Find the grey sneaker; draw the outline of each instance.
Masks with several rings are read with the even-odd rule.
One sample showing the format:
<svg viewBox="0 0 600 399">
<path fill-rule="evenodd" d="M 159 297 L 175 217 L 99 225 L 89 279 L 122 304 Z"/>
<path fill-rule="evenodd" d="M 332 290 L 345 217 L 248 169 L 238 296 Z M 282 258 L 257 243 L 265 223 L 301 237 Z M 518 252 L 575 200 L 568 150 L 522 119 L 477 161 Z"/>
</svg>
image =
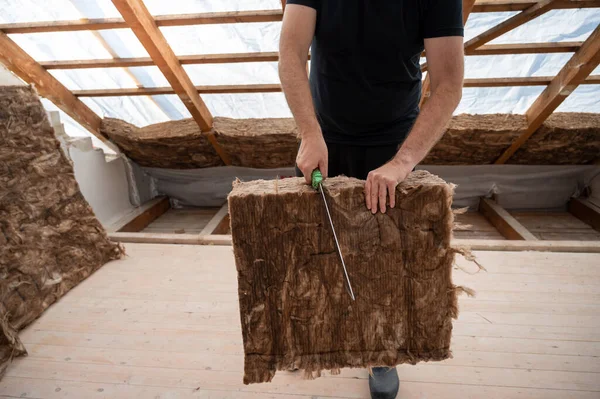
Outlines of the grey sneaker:
<svg viewBox="0 0 600 399">
<path fill-rule="evenodd" d="M 371 396 L 372 399 L 395 399 L 399 390 L 399 380 L 398 373 L 395 367 L 394 368 L 380 367 L 374 367 L 372 370 L 373 375 L 369 375 L 369 384 Z"/>
</svg>

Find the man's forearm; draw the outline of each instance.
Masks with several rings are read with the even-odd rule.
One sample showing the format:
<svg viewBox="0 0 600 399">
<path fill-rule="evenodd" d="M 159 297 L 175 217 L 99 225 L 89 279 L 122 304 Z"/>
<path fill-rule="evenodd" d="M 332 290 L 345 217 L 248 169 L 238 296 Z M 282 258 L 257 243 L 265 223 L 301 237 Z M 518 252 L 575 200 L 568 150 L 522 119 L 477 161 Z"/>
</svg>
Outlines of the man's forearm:
<svg viewBox="0 0 600 399">
<path fill-rule="evenodd" d="M 462 87 L 450 85 L 440 85 L 431 95 L 429 99 L 420 113 L 409 135 L 394 158 L 393 162 L 410 169 L 414 168 L 418 163 L 422 161 L 431 149 L 442 136 L 446 126 L 461 99 L 462 93 Z"/>
<path fill-rule="evenodd" d="M 279 73 L 282 86 L 287 101 L 298 127 L 300 134 L 304 139 L 308 135 L 320 134 L 320 127 L 317 120 L 312 99 L 306 68 L 306 64 L 307 60 L 294 54 L 281 54 L 281 58 L 279 64 Z"/>
</svg>

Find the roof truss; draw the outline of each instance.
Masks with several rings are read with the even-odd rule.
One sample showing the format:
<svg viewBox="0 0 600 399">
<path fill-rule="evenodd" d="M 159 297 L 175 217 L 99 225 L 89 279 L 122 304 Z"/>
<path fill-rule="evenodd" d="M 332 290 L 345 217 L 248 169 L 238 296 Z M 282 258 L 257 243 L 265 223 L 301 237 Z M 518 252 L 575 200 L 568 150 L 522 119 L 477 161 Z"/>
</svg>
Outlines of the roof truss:
<svg viewBox="0 0 600 399">
<path fill-rule="evenodd" d="M 277 62 L 278 52 L 190 55 L 176 57 L 158 27 L 211 24 L 269 22 L 281 21 L 286 1 L 282 0 L 282 9 L 151 16 L 141 0 L 112 0 L 124 18 L 92 19 L 6 24 L 0 24 L 0 61 L 24 80 L 36 85 L 41 95 L 49 99 L 102 140 L 107 141 L 99 132 L 100 118 L 76 97 L 131 96 L 165 94 L 177 94 L 186 106 L 202 130 L 207 131 L 209 140 L 225 163 L 229 164 L 229 158 L 220 148 L 211 132 L 212 116 L 200 97 L 199 93 L 260 93 L 281 91 L 279 84 L 265 84 L 194 86 L 182 66 L 186 64 L 204 64 L 254 62 Z M 548 86 L 544 92 L 527 113 L 530 128 L 498 159 L 497 164 L 506 162 L 578 84 L 600 84 L 600 76 L 589 76 L 598 57 L 589 39 L 585 42 L 486 44 L 491 40 L 553 9 L 586 8 L 600 7 L 599 0 L 464 0 L 464 21 L 468 16 L 469 10 L 474 13 L 522 11 L 465 43 L 465 55 L 489 55 L 576 52 L 572 59 L 556 77 L 545 77 L 465 79 L 465 87 Z M 151 57 L 36 62 L 14 43 L 6 34 L 114 29 L 131 28 Z M 68 69 L 158 66 L 172 87 L 140 87 L 136 88 L 69 91 L 46 71 L 52 69 Z M 428 78 L 425 79 L 423 100 L 427 100 Z M 592 37 L 600 41 L 596 29 Z"/>
<path fill-rule="evenodd" d="M 552 113 L 580 84 L 585 82 L 590 73 L 600 64 L 600 26 L 598 26 L 579 49 L 552 80 L 546 88 L 531 106 L 526 113 L 528 128 L 521 136 L 517 138 L 495 163 L 500 164 L 506 163 L 512 156 L 535 132 Z"/>
</svg>

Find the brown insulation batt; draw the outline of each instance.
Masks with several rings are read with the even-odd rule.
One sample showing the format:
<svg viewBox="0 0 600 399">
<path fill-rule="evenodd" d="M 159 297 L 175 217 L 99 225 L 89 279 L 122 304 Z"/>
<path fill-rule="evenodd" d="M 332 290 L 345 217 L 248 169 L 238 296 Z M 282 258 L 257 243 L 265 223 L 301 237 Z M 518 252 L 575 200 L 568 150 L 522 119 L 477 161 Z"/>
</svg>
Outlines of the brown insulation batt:
<svg viewBox="0 0 600 399">
<path fill-rule="evenodd" d="M 104 118 L 101 127 L 101 133 L 108 137 L 130 158 L 141 166 L 178 169 L 186 169 L 218 166 L 222 166 L 223 162 L 193 119 L 166 122 L 147 126 L 142 128 L 114 118 Z"/>
<path fill-rule="evenodd" d="M 178 169 L 200 168 L 224 165 L 206 137 L 201 131 L 195 121 L 191 119 L 161 123 L 140 128 L 117 119 L 106 118 L 103 122 L 101 131 L 120 147 L 130 158 L 142 166 Z M 253 168 L 277 168 L 283 165 L 288 166 L 294 164 L 298 147 L 297 130 L 294 121 L 288 118 L 258 119 L 234 119 L 216 117 L 213 122 L 213 132 L 224 151 L 229 155 L 233 166 L 243 166 Z"/>
<path fill-rule="evenodd" d="M 12 357 L 26 352 L 16 333 L 41 315 L 43 311 L 81 281 L 108 261 L 119 258 L 123 252 L 118 245 L 109 241 L 106 233 L 83 196 L 75 179 L 72 166 L 62 152 L 38 96 L 32 88 L 22 86 L 0 87 L 0 249 L 0 353 L 0 378 Z"/>
<path fill-rule="evenodd" d="M 448 165 L 493 164 L 502 154 L 527 128 L 525 115 L 496 114 L 484 115 L 468 115 L 464 114 L 453 117 L 443 137 L 421 163 L 425 165 L 441 164 Z M 508 161 L 507 164 L 542 165 L 592 164 L 600 160 L 600 114 L 592 113 L 554 113 L 543 124 Z"/>
<path fill-rule="evenodd" d="M 533 140 L 529 139 L 515 154 L 509 163 L 518 164 L 553 164 L 557 165 L 580 164 L 592 164 L 600 161 L 600 114 L 586 113 L 555 113 L 550 116 L 536 132 Z"/>
<path fill-rule="evenodd" d="M 300 178 L 266 181 L 236 182 L 228 199 L 234 251 L 238 275 L 240 311 L 245 355 L 245 384 L 271 381 L 276 370 L 303 369 L 308 378 L 319 377 L 322 369 L 336 372 L 343 367 L 393 366 L 403 363 L 414 364 L 421 361 L 439 361 L 450 357 L 451 319 L 457 316 L 456 290 L 451 281 L 451 272 L 454 255 L 450 245 L 453 216 L 451 209 L 453 187 L 424 170 L 412 173 L 397 189 L 397 206 L 384 214 L 371 215 L 364 203 L 364 182 L 353 178 L 339 177 L 327 179 L 324 185 L 331 213 L 356 298 L 353 302 L 344 285 L 343 273 L 321 196 Z"/>
<path fill-rule="evenodd" d="M 193 120 L 189 119 L 147 126 L 141 129 L 116 119 L 105 119 L 102 130 L 110 138 L 132 159 L 142 166 L 181 169 L 191 169 L 222 165 L 221 161 Z M 480 115 L 461 114 L 452 118 L 445 134 L 421 164 L 426 165 L 474 165 L 493 164 L 511 144 L 527 128 L 525 115 L 500 114 Z M 254 168 L 276 168 L 293 166 L 298 148 L 297 129 L 293 120 L 288 118 L 270 119 L 244 119 L 214 118 L 214 133 L 221 146 L 229 154 L 233 165 Z M 600 161 L 600 113 L 557 113 L 552 115 L 507 163 L 512 164 L 550 165 L 563 164 L 592 164 Z"/>
</svg>

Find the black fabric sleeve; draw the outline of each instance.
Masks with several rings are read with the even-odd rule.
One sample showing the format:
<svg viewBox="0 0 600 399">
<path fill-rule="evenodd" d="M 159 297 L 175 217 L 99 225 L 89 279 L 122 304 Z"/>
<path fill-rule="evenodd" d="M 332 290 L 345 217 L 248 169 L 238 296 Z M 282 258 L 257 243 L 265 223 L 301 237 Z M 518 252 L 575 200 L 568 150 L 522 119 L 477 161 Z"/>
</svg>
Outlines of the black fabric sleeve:
<svg viewBox="0 0 600 399">
<path fill-rule="evenodd" d="M 318 10 L 321 0 L 287 0 L 286 5 L 293 4 L 301 5 L 313 8 L 316 10 Z"/>
<path fill-rule="evenodd" d="M 430 0 L 426 9 L 423 22 L 424 30 L 424 38 L 431 38 L 451 36 L 464 36 L 464 29 L 462 19 L 462 0 Z"/>
</svg>

